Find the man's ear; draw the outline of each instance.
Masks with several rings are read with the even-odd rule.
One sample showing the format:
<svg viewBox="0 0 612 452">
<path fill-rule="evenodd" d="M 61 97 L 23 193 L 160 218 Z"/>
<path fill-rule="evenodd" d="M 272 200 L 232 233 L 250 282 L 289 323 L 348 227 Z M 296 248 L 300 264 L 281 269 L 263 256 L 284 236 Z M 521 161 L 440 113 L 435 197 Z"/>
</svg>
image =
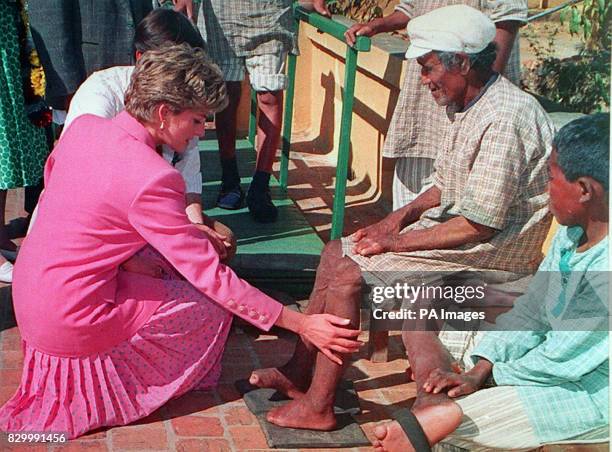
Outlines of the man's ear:
<svg viewBox="0 0 612 452">
<path fill-rule="evenodd" d="M 136 50 L 135 53 L 135 60 L 138 61 L 141 57 L 143 54 L 144 53 L 138 50 Z"/>
<path fill-rule="evenodd" d="M 471 68 L 471 63 L 469 57 L 465 54 L 460 52 L 459 57 L 461 58 L 461 62 L 459 66 L 461 75 L 467 75 L 469 71 Z"/>
<path fill-rule="evenodd" d="M 579 177 L 575 182 L 579 184 L 581 191 L 579 202 L 586 203 L 594 199 L 596 199 L 602 196 L 604 192 L 602 185 L 597 181 L 590 177 Z"/>
</svg>

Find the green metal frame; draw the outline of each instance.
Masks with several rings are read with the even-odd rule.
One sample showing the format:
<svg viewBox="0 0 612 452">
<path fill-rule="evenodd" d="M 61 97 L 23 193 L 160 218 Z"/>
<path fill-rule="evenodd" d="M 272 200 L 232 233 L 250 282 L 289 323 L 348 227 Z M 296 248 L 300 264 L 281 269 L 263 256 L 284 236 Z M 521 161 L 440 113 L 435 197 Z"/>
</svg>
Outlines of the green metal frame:
<svg viewBox="0 0 612 452">
<path fill-rule="evenodd" d="M 368 52 L 371 48 L 371 41 L 369 37 L 359 36 L 353 48 L 347 45 L 345 61 L 344 80 L 344 91 L 336 172 L 336 180 L 333 207 L 331 239 L 336 239 L 342 236 L 344 221 L 346 186 L 348 167 L 354 96 L 358 52 Z M 282 134 L 280 180 L 281 189 L 286 191 L 288 184 L 288 171 L 291 140 L 294 93 L 297 56 L 289 55 L 287 64 L 288 84 L 285 99 L 285 116 Z M 345 43 L 344 34 L 348 28 L 347 26 L 314 12 L 310 12 L 299 6 L 294 6 L 294 15 L 297 30 L 300 21 L 308 23 L 321 32 L 328 34 Z M 252 91 L 251 112 L 249 127 L 249 140 L 254 144 L 255 131 L 256 96 Z"/>
</svg>

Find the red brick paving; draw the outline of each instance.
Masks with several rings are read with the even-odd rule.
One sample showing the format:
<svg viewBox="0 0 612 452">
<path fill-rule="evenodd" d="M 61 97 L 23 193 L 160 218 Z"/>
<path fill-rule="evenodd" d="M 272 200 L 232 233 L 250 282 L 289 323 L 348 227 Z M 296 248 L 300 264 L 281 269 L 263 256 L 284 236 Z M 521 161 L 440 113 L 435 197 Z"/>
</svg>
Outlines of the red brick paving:
<svg viewBox="0 0 612 452">
<path fill-rule="evenodd" d="M 231 374 L 227 374 L 228 382 L 222 384 L 214 391 L 189 393 L 168 403 L 159 410 L 134 425 L 98 430 L 61 445 L 30 445 L 9 449 L 7 444 L 0 439 L 0 450 L 7 450 L 64 452 L 129 451 L 229 451 L 277 450 L 268 448 L 263 434 L 255 417 L 246 407 L 242 399 L 230 382 Z M 413 386 L 401 382 L 396 375 L 404 370 L 407 364 L 405 360 L 376 365 L 377 372 L 373 378 L 383 382 L 385 377 L 389 379 L 383 390 L 372 388 L 370 382 L 372 377 L 364 374 L 362 368 L 369 367 L 361 359 L 352 366 L 352 375 L 362 375 L 355 383 L 357 388 L 364 388 L 360 393 L 363 412 L 357 419 L 368 436 L 378 422 L 389 417 L 387 407 L 390 401 L 385 395 L 385 391 L 394 398 L 401 398 L 394 392 L 394 385 L 406 392 L 406 398 L 413 394 Z M 228 352 L 224 356 L 225 369 L 238 369 L 241 377 L 244 369 L 252 369 L 259 365 L 258 361 L 271 360 L 283 349 L 290 345 L 286 339 L 277 340 L 268 334 L 263 341 L 238 329 L 232 332 Z M 0 402 L 4 402 L 15 392 L 21 371 L 11 368 L 21 361 L 21 351 L 6 349 L 4 342 L 19 343 L 18 328 L 11 328 L 0 334 Z M 239 356 L 243 361 L 240 366 L 231 366 Z M 354 451 L 367 449 L 349 448 L 336 450 Z"/>
</svg>

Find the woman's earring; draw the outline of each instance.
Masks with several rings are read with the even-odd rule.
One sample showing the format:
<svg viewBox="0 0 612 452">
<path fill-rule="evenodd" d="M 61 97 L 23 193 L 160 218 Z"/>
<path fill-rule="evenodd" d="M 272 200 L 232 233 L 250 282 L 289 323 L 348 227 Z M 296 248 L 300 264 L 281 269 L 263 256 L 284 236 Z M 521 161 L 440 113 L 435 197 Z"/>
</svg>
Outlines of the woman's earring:
<svg viewBox="0 0 612 452">
<path fill-rule="evenodd" d="M 163 130 L 164 129 L 165 125 L 164 121 L 162 121 L 159 128 L 161 129 L 159 130 Z"/>
</svg>

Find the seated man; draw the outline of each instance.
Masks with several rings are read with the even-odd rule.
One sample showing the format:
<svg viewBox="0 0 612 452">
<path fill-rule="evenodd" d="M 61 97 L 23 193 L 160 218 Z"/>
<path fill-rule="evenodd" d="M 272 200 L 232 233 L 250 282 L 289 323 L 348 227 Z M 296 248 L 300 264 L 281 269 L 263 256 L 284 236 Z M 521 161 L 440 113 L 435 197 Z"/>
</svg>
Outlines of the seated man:
<svg viewBox="0 0 612 452">
<path fill-rule="evenodd" d="M 540 248 L 550 226 L 546 189 L 548 178 L 547 164 L 554 127 L 536 100 L 490 69 L 497 55 L 494 46 L 495 26 L 484 14 L 468 6 L 458 5 L 438 9 L 412 20 L 408 27 L 411 44 L 407 54 L 421 65 L 421 82 L 428 86 L 437 104 L 446 106 L 449 121 L 448 134 L 441 136 L 433 187 L 406 206 L 392 213 L 381 222 L 357 231 L 351 238 L 330 242 L 324 250 L 307 312 L 316 312 L 335 303 L 346 303 L 358 307 L 361 299 L 361 278 L 374 279 L 379 286 L 391 284 L 385 278 L 403 272 L 407 279 L 418 278 L 426 271 L 495 270 L 495 275 L 505 281 L 519 279 L 522 273 L 534 273 L 541 258 Z M 311 381 L 310 370 L 314 357 L 309 344 L 299 343 L 293 358 L 282 368 L 255 371 L 250 382 L 263 387 L 276 387 L 292 397 L 302 393 L 321 392 L 324 386 L 337 381 L 343 367 L 329 362 L 328 374 L 319 381 L 316 372 Z M 294 427 L 317 428 L 317 412 L 300 397 L 268 415 L 268 419 L 275 424 Z M 405 342 L 411 364 L 415 358 L 406 333 Z M 317 409 L 330 409 L 329 404 L 320 402 Z"/>
<path fill-rule="evenodd" d="M 78 117 L 85 114 L 94 114 L 102 117 L 111 118 L 124 110 L 124 94 L 128 87 L 135 66 L 116 66 L 93 73 L 79 88 L 72 99 L 65 124 L 65 130 Z M 231 231 L 220 223 L 212 220 L 203 214 L 201 201 L 202 181 L 200 158 L 197 139 L 193 139 L 184 154 L 180 155 L 165 145 L 162 149 L 162 156 L 180 172 L 186 184 L 186 213 L 190 221 L 212 236 L 220 254 L 226 261 L 232 257 L 235 251 L 235 240 Z M 193 47 L 205 48 L 205 44 L 196 28 L 182 14 L 169 10 L 159 9 L 151 12 L 138 24 L 134 38 L 134 46 L 137 60 L 147 51 L 169 45 L 186 43 Z M 157 267 L 147 264 L 143 256 L 138 256 L 124 264 L 125 269 L 155 274 Z"/>
<path fill-rule="evenodd" d="M 455 373 L 447 366 L 433 370 L 433 361 L 443 362 L 447 359 L 443 343 L 434 335 L 413 333 L 415 347 L 420 345 L 422 352 L 415 351 L 416 361 L 411 363 L 420 395 L 429 400 L 412 411 L 399 414 L 402 426 L 396 422 L 377 428 L 375 446 L 378 451 L 421 451 L 440 441 L 442 446 L 450 445 L 452 450 L 535 449 L 545 444 L 563 441 L 580 442 L 606 441 L 609 431 L 608 272 L 609 114 L 598 114 L 575 120 L 561 129 L 554 141 L 554 149 L 549 162 L 551 180 L 549 185 L 550 209 L 561 226 L 527 293 L 517 300 L 512 310 L 498 318 L 494 330 L 484 333 L 471 352 L 471 371 Z M 480 389 L 491 375 L 495 381 L 495 387 Z M 425 349 L 429 353 L 438 348 L 438 355 L 423 356 Z M 453 402 L 450 398 L 472 394 Z"/>
</svg>

